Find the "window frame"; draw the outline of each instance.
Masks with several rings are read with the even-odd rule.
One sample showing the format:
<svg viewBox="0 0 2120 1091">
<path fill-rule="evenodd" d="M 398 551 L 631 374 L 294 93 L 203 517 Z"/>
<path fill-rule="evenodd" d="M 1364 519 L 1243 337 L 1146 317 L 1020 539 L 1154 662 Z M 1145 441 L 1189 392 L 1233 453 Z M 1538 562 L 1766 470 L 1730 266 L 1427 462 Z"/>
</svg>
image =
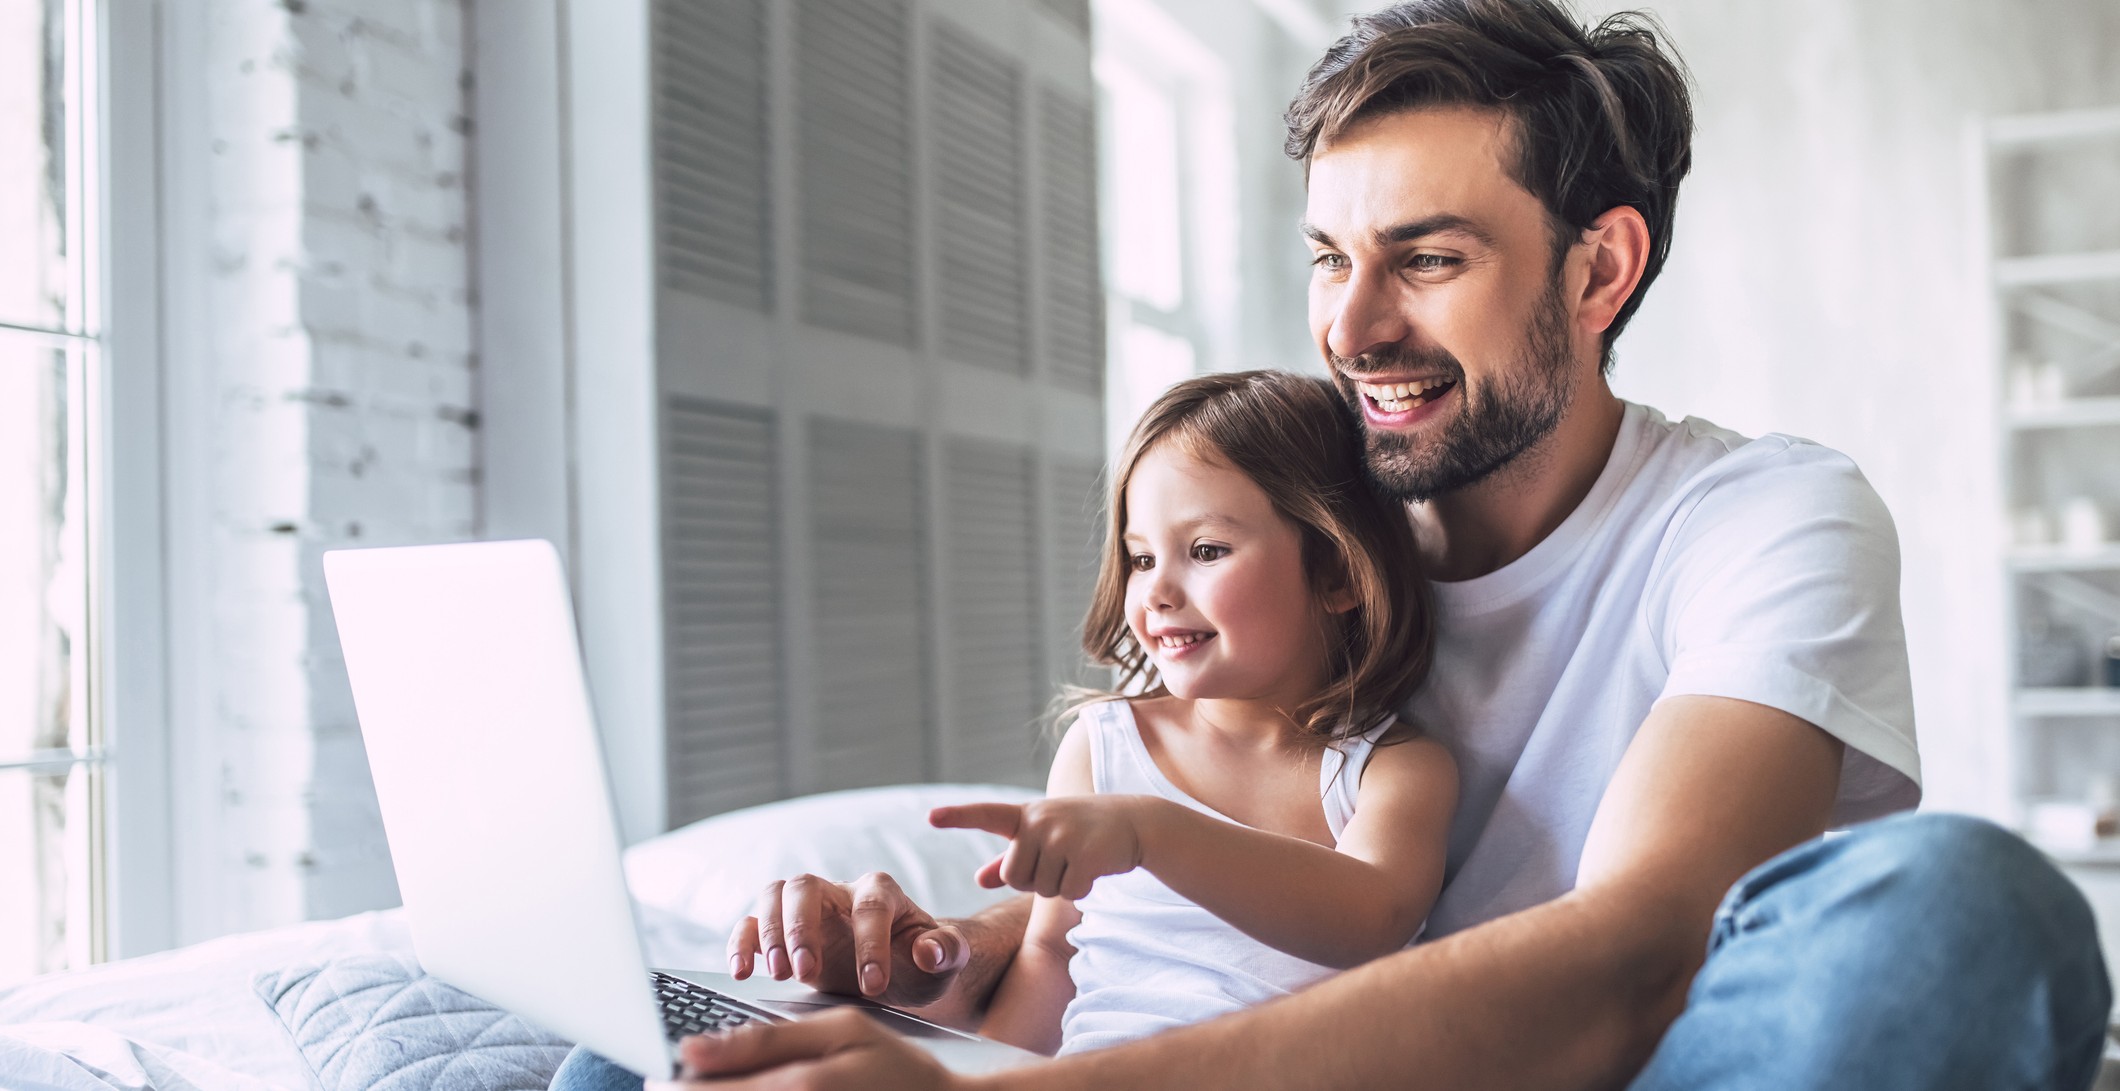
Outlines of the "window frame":
<svg viewBox="0 0 2120 1091">
<path fill-rule="evenodd" d="M 162 235 L 164 8 L 154 0 L 80 0 L 94 10 L 100 131 L 93 145 L 99 160 L 97 208 L 101 232 L 84 252 L 97 267 L 88 287 L 102 321 L 100 365 L 89 369 L 88 455 L 103 467 L 90 478 L 96 518 L 91 517 L 90 703 L 108 756 L 91 807 L 102 823 L 92 867 L 93 962 L 169 949 L 176 941 L 170 763 L 164 463 Z M 108 260 L 121 240 L 125 261 Z"/>
</svg>

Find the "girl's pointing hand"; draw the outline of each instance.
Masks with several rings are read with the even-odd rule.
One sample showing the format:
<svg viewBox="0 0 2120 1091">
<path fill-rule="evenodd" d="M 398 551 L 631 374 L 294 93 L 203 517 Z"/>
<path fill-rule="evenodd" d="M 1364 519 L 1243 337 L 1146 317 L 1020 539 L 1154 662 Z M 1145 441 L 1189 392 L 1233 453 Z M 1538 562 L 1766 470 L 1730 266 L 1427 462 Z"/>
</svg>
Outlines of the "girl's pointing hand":
<svg viewBox="0 0 2120 1091">
<path fill-rule="evenodd" d="M 930 823 L 936 827 L 979 829 L 1010 838 L 1009 849 L 979 869 L 976 880 L 986 888 L 1006 886 L 1048 897 L 1078 899 L 1088 894 L 1096 878 L 1128 872 L 1143 864 L 1150 825 L 1157 807 L 1172 805 L 1156 797 L 1133 795 L 1085 795 L 1057 797 L 1025 804 L 981 803 L 939 807 L 930 812 Z"/>
</svg>

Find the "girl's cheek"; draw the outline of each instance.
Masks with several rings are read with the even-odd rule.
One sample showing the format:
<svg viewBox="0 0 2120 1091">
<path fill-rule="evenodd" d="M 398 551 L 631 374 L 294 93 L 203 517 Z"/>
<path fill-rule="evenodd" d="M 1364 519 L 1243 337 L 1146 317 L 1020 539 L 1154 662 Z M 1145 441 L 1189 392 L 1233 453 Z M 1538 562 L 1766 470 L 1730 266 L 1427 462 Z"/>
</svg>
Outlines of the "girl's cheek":
<svg viewBox="0 0 2120 1091">
<path fill-rule="evenodd" d="M 1124 601 L 1124 622 L 1137 641 L 1146 646 L 1143 628 L 1145 612 L 1141 601 L 1140 582 L 1137 578 L 1129 581 Z"/>
</svg>

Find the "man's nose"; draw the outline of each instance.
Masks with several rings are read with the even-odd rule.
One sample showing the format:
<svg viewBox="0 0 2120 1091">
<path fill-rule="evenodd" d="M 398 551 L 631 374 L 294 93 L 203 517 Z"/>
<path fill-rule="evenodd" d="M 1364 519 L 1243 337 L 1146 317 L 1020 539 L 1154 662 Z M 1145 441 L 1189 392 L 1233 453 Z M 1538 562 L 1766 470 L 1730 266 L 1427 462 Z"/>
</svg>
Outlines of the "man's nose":
<svg viewBox="0 0 2120 1091">
<path fill-rule="evenodd" d="M 1345 359 L 1358 358 L 1408 341 L 1412 331 L 1411 324 L 1400 309 L 1388 275 L 1381 271 L 1359 270 L 1350 278 L 1331 302 L 1332 310 L 1325 345 L 1333 355 Z"/>
</svg>

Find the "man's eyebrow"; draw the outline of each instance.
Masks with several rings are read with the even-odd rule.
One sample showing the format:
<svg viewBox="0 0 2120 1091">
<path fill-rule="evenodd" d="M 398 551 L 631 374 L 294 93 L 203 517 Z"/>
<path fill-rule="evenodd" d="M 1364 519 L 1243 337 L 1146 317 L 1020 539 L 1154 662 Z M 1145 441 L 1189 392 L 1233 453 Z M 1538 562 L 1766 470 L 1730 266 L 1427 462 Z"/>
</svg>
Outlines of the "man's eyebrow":
<svg viewBox="0 0 2120 1091">
<path fill-rule="evenodd" d="M 1395 225 L 1377 230 L 1373 236 L 1380 247 L 1414 241 L 1436 234 L 1453 233 L 1468 235 L 1483 245 L 1494 246 L 1494 237 L 1476 222 L 1461 215 L 1445 213 Z"/>
<path fill-rule="evenodd" d="M 1435 234 L 1456 233 L 1468 235 L 1483 245 L 1492 247 L 1496 243 L 1491 233 L 1469 218 L 1455 214 L 1439 214 L 1434 216 L 1381 228 L 1373 236 L 1378 246 L 1385 247 L 1418 240 Z M 1337 244 L 1329 234 L 1314 224 L 1305 222 L 1299 225 L 1302 234 L 1322 246 L 1337 248 Z"/>
</svg>

